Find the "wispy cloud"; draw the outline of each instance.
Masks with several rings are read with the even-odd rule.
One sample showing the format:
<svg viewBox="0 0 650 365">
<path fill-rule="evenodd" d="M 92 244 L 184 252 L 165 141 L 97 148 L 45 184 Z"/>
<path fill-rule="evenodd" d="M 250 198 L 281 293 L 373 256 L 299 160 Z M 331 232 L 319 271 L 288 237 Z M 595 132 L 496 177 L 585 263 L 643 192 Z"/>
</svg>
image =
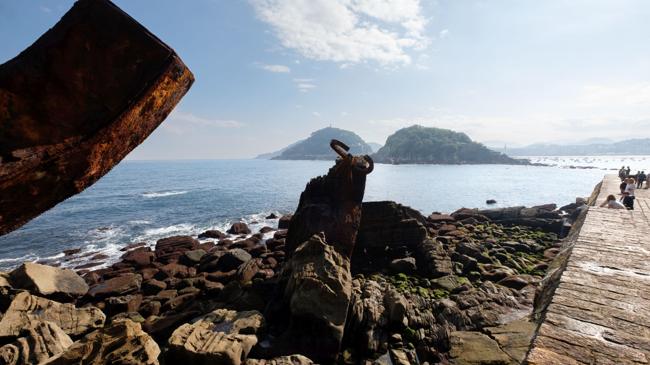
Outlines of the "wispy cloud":
<svg viewBox="0 0 650 365">
<path fill-rule="evenodd" d="M 295 85 L 299 91 L 305 93 L 310 91 L 316 87 L 315 82 L 314 84 L 314 79 L 308 78 L 294 78 L 293 81 Z"/>
<path fill-rule="evenodd" d="M 44 6 L 40 6 L 39 8 L 42 12 L 47 13 L 51 13 L 52 11 L 52 9 L 48 7 Z"/>
<path fill-rule="evenodd" d="M 273 65 L 269 65 L 261 64 L 259 67 L 267 71 L 275 73 L 290 73 L 291 71 L 289 67 L 284 65 L 279 65 L 275 64 Z"/>
<path fill-rule="evenodd" d="M 581 107 L 600 107 L 604 106 L 611 107 L 623 107 L 646 106 L 650 105 L 650 82 L 637 82 L 639 83 L 626 84 L 604 85 L 606 84 L 589 85 L 585 86 L 579 96 L 577 105 Z"/>
<path fill-rule="evenodd" d="M 164 129 L 176 134 L 184 134 L 198 128 L 241 128 L 244 124 L 236 120 L 222 119 L 211 119 L 180 111 L 174 111 L 163 124 Z"/>
<path fill-rule="evenodd" d="M 422 14 L 420 0 L 347 0 L 343 1 L 325 0 L 250 0 L 259 19 L 269 24 L 284 47 L 294 50 L 303 56 L 310 59 L 348 64 L 368 62 L 376 62 L 383 66 L 405 65 L 411 63 L 411 52 L 425 49 L 430 43 L 424 32 L 427 21 Z"/>
<path fill-rule="evenodd" d="M 440 39 L 444 39 L 448 37 L 449 35 L 449 31 L 448 29 L 444 29 L 440 31 L 438 36 Z"/>
</svg>

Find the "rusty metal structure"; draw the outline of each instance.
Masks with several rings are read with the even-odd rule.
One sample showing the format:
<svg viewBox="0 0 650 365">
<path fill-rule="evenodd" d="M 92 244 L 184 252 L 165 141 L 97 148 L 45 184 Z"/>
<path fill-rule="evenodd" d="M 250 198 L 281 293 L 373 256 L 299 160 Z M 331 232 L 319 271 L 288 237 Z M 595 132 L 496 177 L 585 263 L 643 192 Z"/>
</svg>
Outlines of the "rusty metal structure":
<svg viewBox="0 0 650 365">
<path fill-rule="evenodd" d="M 290 223 L 287 239 L 288 252 L 292 252 L 299 245 L 307 240 L 316 233 L 323 232 L 328 243 L 336 248 L 338 252 L 349 258 L 352 254 L 361 217 L 361 206 L 365 189 L 366 176 L 372 172 L 374 168 L 373 160 L 368 156 L 354 156 L 348 152 L 350 148 L 338 140 L 332 140 L 330 146 L 339 156 L 335 165 L 329 170 L 327 175 L 315 178 L 310 181 L 301 195 L 298 207 Z"/>
<path fill-rule="evenodd" d="M 0 235 L 10 232 L 60 202 L 92 185 L 146 138 L 167 116 L 192 85 L 195 78 L 174 51 L 127 14 L 107 0 L 78 0 L 57 24 L 16 57 L 0 66 Z"/>
</svg>

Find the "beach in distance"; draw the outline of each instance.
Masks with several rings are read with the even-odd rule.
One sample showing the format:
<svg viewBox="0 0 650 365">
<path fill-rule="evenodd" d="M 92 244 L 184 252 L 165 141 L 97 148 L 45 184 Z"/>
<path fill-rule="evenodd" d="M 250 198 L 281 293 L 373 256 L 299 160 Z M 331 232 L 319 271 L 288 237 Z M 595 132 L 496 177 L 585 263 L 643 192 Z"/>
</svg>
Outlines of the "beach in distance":
<svg viewBox="0 0 650 365">
<path fill-rule="evenodd" d="M 118 250 L 131 242 L 154 244 L 157 239 L 174 235 L 195 235 L 212 228 L 225 231 L 233 221 L 258 222 L 251 225 L 254 230 L 266 225 L 276 225 L 277 221 L 263 219 L 271 213 L 281 214 L 294 212 L 300 195 L 309 179 L 326 173 L 333 163 L 329 161 L 210 160 L 189 161 L 123 161 L 96 184 L 38 217 L 20 229 L 0 238 L 0 268 L 9 269 L 27 260 L 49 259 L 54 261 L 63 256 L 62 250 L 80 248 L 93 256 L 99 253 L 107 255 L 109 264 L 123 253 Z M 572 202 L 579 196 L 588 196 L 594 187 L 610 169 L 630 165 L 634 171 L 650 165 L 650 157 L 582 156 L 578 157 L 535 157 L 530 160 L 556 166 L 474 165 L 396 165 L 376 164 L 375 171 L 368 177 L 364 201 L 392 200 L 429 214 L 434 211 L 450 212 L 463 207 L 487 208 L 486 199 L 496 199 L 498 207 L 552 203 L 562 205 Z M 72 261 L 63 265 L 83 265 L 81 261 Z"/>
</svg>

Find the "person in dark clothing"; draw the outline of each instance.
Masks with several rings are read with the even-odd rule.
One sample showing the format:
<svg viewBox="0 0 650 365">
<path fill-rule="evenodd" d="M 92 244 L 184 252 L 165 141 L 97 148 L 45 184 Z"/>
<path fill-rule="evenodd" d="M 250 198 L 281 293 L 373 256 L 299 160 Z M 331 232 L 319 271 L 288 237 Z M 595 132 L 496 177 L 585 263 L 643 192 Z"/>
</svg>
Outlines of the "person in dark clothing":
<svg viewBox="0 0 650 365">
<path fill-rule="evenodd" d="M 629 166 L 628 165 L 625 171 L 626 171 L 626 178 L 630 176 L 630 172 L 631 170 Z"/>
<path fill-rule="evenodd" d="M 637 188 L 641 189 L 645 180 L 646 182 L 647 176 L 644 171 L 641 171 L 638 175 L 637 184 Z"/>
<path fill-rule="evenodd" d="M 620 183 L 619 187 L 621 194 L 624 194 L 625 190 L 627 186 L 627 183 L 625 178 L 623 178 L 621 184 Z"/>
</svg>

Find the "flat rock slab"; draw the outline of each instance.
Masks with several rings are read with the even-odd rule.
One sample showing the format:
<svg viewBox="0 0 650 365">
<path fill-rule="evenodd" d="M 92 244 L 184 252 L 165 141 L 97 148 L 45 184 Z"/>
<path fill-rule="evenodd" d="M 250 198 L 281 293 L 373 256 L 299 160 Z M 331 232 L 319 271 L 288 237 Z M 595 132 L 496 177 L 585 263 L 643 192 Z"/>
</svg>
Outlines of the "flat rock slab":
<svg viewBox="0 0 650 365">
<path fill-rule="evenodd" d="M 167 116 L 188 90 L 195 79 L 174 51 L 108 0 L 80 0 L 50 29 L 33 44 L 15 58 L 0 66 L 0 234 L 8 233 L 60 202 L 92 185 L 145 139 Z"/>
<path fill-rule="evenodd" d="M 554 294 L 539 328 L 531 350 L 526 360 L 527 364 L 650 364 L 650 257 L 650 190 L 637 189 L 634 211 L 590 207 Z M 620 180 L 615 175 L 606 175 L 597 200 L 597 206 L 611 193 L 618 197 Z"/>
<path fill-rule="evenodd" d="M 13 337 L 18 337 L 23 329 L 30 327 L 31 323 L 45 321 L 52 322 L 62 329 L 66 334 L 74 336 L 82 334 L 103 326 L 106 317 L 102 311 L 95 307 L 77 308 L 72 304 L 67 303 L 63 304 L 43 298 L 31 295 L 26 292 L 21 292 L 15 296 L 9 307 L 0 321 L 0 338 Z"/>
<path fill-rule="evenodd" d="M 457 365 L 515 365 L 517 363 L 501 349 L 496 341 L 485 334 L 479 332 L 467 331 L 455 331 L 450 334 L 450 363 Z"/>
<path fill-rule="evenodd" d="M 72 270 L 27 262 L 11 272 L 10 277 L 11 282 L 14 288 L 21 289 L 25 289 L 37 294 L 45 296 L 68 296 L 72 297 L 85 295 L 88 290 L 88 286 L 83 278 Z"/>
</svg>

